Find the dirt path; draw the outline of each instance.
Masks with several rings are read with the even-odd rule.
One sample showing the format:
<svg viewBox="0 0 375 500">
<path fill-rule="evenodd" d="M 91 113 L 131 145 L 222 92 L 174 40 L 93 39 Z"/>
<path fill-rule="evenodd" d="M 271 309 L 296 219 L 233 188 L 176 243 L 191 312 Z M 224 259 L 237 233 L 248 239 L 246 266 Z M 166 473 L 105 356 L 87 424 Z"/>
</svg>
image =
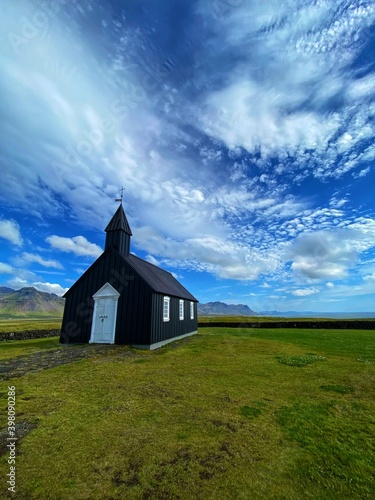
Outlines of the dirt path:
<svg viewBox="0 0 375 500">
<path fill-rule="evenodd" d="M 61 348 L 45 351 L 36 352 L 29 355 L 21 356 L 1 362 L 0 369 L 0 380 L 7 380 L 14 377 L 21 377 L 26 374 L 39 372 L 43 370 L 70 363 L 95 356 L 136 356 L 135 352 L 124 346 L 104 345 L 92 345 L 88 344 L 77 346 L 62 346 Z"/>
</svg>

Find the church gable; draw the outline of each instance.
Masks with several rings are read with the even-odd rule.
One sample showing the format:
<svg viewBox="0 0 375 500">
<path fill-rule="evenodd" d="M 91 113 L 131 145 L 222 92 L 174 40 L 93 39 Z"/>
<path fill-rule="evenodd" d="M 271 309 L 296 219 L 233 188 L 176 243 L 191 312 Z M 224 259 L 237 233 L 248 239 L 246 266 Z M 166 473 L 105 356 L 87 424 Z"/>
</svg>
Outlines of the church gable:
<svg viewBox="0 0 375 500">
<path fill-rule="evenodd" d="M 107 281 L 93 296 L 93 298 L 106 297 L 119 297 L 120 295 Z"/>
</svg>

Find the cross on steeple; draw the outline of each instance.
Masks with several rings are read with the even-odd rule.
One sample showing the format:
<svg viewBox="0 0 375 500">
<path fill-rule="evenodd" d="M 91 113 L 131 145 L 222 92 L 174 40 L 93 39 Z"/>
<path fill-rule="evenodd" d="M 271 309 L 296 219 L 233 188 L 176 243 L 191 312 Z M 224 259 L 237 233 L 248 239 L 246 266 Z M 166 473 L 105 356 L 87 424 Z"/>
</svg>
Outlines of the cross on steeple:
<svg viewBox="0 0 375 500">
<path fill-rule="evenodd" d="M 116 198 L 115 200 L 116 202 L 120 202 L 121 206 L 122 205 L 123 197 L 123 193 L 125 190 L 125 188 L 123 187 L 119 190 L 120 194 L 120 198 Z"/>
</svg>

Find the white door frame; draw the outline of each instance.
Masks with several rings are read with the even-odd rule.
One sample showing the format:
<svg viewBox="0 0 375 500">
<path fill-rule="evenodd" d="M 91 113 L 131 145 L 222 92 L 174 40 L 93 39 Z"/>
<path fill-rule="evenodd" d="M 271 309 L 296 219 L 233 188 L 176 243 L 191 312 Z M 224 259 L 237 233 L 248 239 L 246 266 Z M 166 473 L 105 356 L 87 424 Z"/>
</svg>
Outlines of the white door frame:
<svg viewBox="0 0 375 500">
<path fill-rule="evenodd" d="M 118 300 L 120 295 L 107 281 L 93 296 L 94 302 L 94 306 L 90 338 L 89 343 L 108 343 L 113 344 L 115 340 L 115 336 L 117 317 L 117 312 Z M 98 299 L 105 298 L 113 299 L 115 304 L 114 311 L 114 317 L 113 322 L 112 335 L 108 342 L 99 341 L 95 339 L 95 332 L 98 320 L 97 315 L 97 311 Z M 101 321 L 105 320 L 105 318 L 101 318 Z"/>
</svg>

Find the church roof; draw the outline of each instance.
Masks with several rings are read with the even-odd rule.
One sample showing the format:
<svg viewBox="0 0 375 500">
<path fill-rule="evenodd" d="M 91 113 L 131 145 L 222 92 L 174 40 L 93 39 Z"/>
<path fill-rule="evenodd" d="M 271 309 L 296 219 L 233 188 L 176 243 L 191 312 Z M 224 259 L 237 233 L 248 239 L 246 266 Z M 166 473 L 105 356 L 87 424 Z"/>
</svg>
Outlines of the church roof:
<svg viewBox="0 0 375 500">
<path fill-rule="evenodd" d="M 178 297 L 179 298 L 199 302 L 182 284 L 177 281 L 172 274 L 132 254 L 126 256 L 119 253 L 115 248 L 109 248 L 97 259 L 63 296 L 64 298 L 68 297 L 78 284 L 87 279 L 90 274 L 96 272 L 96 269 L 102 260 L 107 258 L 112 252 L 116 254 L 132 268 L 151 288 L 155 292 Z"/>
<path fill-rule="evenodd" d="M 72 290 L 76 288 L 77 284 L 88 278 L 91 273 L 97 273 L 96 268 L 112 251 L 116 254 L 132 268 L 151 288 L 155 292 L 178 297 L 185 300 L 197 301 L 197 299 L 170 273 L 132 254 L 122 252 L 113 245 L 106 246 L 106 250 L 103 253 L 77 281 L 66 293 L 64 297 L 69 296 Z M 105 232 L 122 231 L 131 236 L 132 233 L 122 206 L 121 203 L 107 226 Z M 106 272 L 110 273 L 105 264 Z"/>
<path fill-rule="evenodd" d="M 123 209 L 122 204 L 120 204 L 117 210 L 108 224 L 105 230 L 105 232 L 107 232 L 121 230 L 130 235 L 132 235 L 132 233 L 128 222 L 125 213 Z"/>
<path fill-rule="evenodd" d="M 132 254 L 127 255 L 129 256 L 123 257 L 133 268 L 151 287 L 156 292 L 174 296 L 193 301 L 197 301 L 197 299 L 170 273 L 136 256 Z"/>
</svg>

